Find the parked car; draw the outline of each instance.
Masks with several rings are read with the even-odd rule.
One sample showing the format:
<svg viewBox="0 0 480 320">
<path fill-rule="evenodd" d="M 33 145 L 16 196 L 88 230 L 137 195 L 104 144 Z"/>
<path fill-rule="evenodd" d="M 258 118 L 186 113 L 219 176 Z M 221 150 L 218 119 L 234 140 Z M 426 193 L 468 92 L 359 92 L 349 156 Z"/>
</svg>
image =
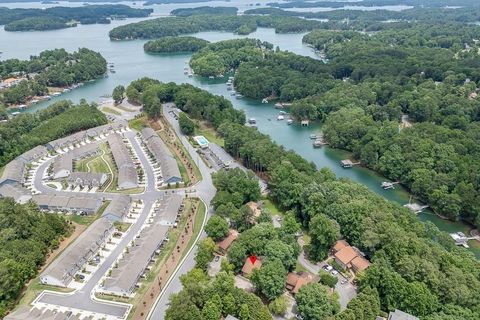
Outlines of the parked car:
<svg viewBox="0 0 480 320">
<path fill-rule="evenodd" d="M 345 279 L 344 278 L 341 282 L 342 285 L 347 283 L 348 281 Z"/>
<path fill-rule="evenodd" d="M 338 273 L 338 271 L 336 270 L 332 270 L 331 273 L 333 275 L 337 275 Z"/>
<path fill-rule="evenodd" d="M 216 257 L 215 255 L 214 261 L 217 262 L 218 262 L 220 258 L 221 257 L 217 255 Z"/>
<path fill-rule="evenodd" d="M 327 271 L 329 272 L 334 269 L 333 268 L 333 267 L 329 265 L 325 265 L 323 268 Z"/>
</svg>

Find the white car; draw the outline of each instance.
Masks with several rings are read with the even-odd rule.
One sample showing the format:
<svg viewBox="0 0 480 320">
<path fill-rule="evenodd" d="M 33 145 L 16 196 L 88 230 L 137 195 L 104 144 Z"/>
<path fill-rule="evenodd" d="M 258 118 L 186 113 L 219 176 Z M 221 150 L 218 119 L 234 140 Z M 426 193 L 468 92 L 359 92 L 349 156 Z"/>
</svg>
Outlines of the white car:
<svg viewBox="0 0 480 320">
<path fill-rule="evenodd" d="M 327 265 L 326 267 L 325 265 L 325 270 L 329 272 L 333 270 L 333 267 L 329 265 Z"/>
<path fill-rule="evenodd" d="M 331 273 L 333 275 L 337 275 L 338 273 L 338 271 L 334 270 L 332 270 Z"/>
</svg>

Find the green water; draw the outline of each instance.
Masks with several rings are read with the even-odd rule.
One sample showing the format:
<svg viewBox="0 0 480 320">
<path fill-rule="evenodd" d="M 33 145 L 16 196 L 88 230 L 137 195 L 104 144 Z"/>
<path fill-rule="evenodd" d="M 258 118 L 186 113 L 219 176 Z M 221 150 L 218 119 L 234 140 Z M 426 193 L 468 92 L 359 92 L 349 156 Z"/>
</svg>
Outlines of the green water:
<svg viewBox="0 0 480 320">
<path fill-rule="evenodd" d="M 72 51 L 84 47 L 101 52 L 109 63 L 114 63 L 116 72 L 103 79 L 96 80 L 50 101 L 40 103 L 25 112 L 34 112 L 57 100 L 66 99 L 77 101 L 84 98 L 90 101 L 100 102 L 110 95 L 114 87 L 120 84 L 127 85 L 133 80 L 147 76 L 166 82 L 189 83 L 230 99 L 236 108 L 244 110 L 247 116 L 256 118 L 259 130 L 271 136 L 276 142 L 294 150 L 307 159 L 314 162 L 318 167 L 330 167 L 338 177 L 346 177 L 365 185 L 373 191 L 392 201 L 404 204 L 409 201 L 409 193 L 398 185 L 395 190 L 384 191 L 379 185 L 386 179 L 365 168 L 342 169 L 339 164 L 340 160 L 349 157 L 348 153 L 328 148 L 314 149 L 308 136 L 319 131 L 319 125 L 312 125 L 305 127 L 295 124 L 288 126 L 285 121 L 276 121 L 278 110 L 273 109 L 273 104 L 262 104 L 258 101 L 246 99 L 235 99 L 226 88 L 225 79 L 217 79 L 189 78 L 183 74 L 183 69 L 191 54 L 171 55 L 150 55 L 143 52 L 144 41 L 139 40 L 118 42 L 108 40 L 108 31 L 117 26 L 142 19 L 130 19 L 126 21 L 114 21 L 109 25 L 88 25 L 70 29 L 41 32 L 10 33 L 0 29 L 0 49 L 3 53 L 1 59 L 14 58 L 24 59 L 45 49 L 62 48 Z M 301 41 L 303 34 L 276 34 L 273 29 L 259 29 L 248 37 L 268 41 L 281 48 L 298 54 L 317 58 L 309 47 L 303 45 Z M 446 221 L 439 218 L 427 211 L 419 215 L 421 221 L 431 221 L 441 229 L 448 232 L 461 231 L 467 232 L 470 228 L 463 223 Z M 242 37 L 230 33 L 214 32 L 202 32 L 194 35 L 212 41 L 217 41 Z M 480 259 L 480 243 L 472 241 L 470 250 Z"/>
</svg>

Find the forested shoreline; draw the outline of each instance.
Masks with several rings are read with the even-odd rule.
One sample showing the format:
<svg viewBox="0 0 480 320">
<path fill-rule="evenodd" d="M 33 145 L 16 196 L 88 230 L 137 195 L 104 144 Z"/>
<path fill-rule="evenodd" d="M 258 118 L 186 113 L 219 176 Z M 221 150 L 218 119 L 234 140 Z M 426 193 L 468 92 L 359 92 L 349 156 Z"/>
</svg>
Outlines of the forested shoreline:
<svg viewBox="0 0 480 320">
<path fill-rule="evenodd" d="M 202 39 L 187 36 L 181 37 L 171 37 L 167 36 L 156 40 L 152 40 L 148 41 L 144 44 L 144 48 L 145 52 L 152 53 L 173 53 L 190 52 L 194 52 L 198 51 L 206 46 L 209 42 L 209 41 Z"/>
<path fill-rule="evenodd" d="M 23 113 L 15 117 L 4 123 L 0 123 L 0 168 L 19 155 L 35 147 L 79 131 L 106 124 L 107 120 L 104 114 L 99 110 L 95 104 L 89 104 L 83 100 L 78 105 L 74 105 L 72 102 L 63 100 L 55 103 L 43 110 L 33 113 Z"/>
<path fill-rule="evenodd" d="M 93 24 L 98 23 L 105 24 L 109 24 L 111 19 L 122 18 L 145 17 L 149 16 L 154 11 L 151 9 L 137 9 L 124 5 L 90 5 L 81 7 L 56 7 L 41 9 L 0 8 L 0 25 L 5 25 L 5 31 L 38 31 L 59 29 L 71 27 L 75 27 L 76 23 L 85 24 Z"/>
<path fill-rule="evenodd" d="M 184 17 L 167 17 L 148 20 L 117 27 L 111 30 L 109 34 L 111 40 L 148 39 L 153 39 L 168 36 L 174 36 L 205 31 L 227 31 L 242 35 L 247 35 L 255 31 L 257 27 L 274 28 L 277 33 L 297 33 L 312 30 L 321 26 L 321 22 L 293 17 L 244 15 L 240 16 L 234 15 L 195 15 Z"/>
<path fill-rule="evenodd" d="M 480 266 L 471 253 L 457 247 L 447 233 L 441 232 L 433 224 L 419 222 L 413 213 L 399 205 L 388 201 L 370 191 L 365 187 L 344 179 L 339 179 L 328 169 L 316 170 L 315 166 L 291 151 L 287 151 L 266 136 L 240 122 L 234 123 L 226 118 L 216 121 L 215 126 L 225 141 L 225 150 L 238 159 L 247 167 L 267 178 L 270 192 L 270 197 L 282 210 L 289 211 L 312 235 L 311 252 L 321 259 L 339 235 L 365 252 L 372 264 L 359 278 L 359 294 L 349 305 L 345 311 L 340 312 L 328 303 L 323 312 L 334 319 L 359 319 L 370 317 L 381 310 L 388 311 L 398 308 L 427 320 L 437 320 L 458 319 L 473 320 L 478 318 L 478 291 L 480 287 Z M 160 110 L 159 102 L 178 101 L 181 109 L 193 118 L 210 121 L 219 109 L 193 107 L 189 102 L 171 94 L 186 85 L 164 84 L 145 78 L 132 83 L 127 89 L 136 101 L 146 101 L 145 97 L 154 94 L 159 101 L 153 105 Z M 246 225 L 238 226 L 245 238 L 237 243 L 229 255 L 234 268 L 238 268 L 240 261 L 250 254 L 262 251 L 265 245 L 276 238 L 269 227 L 261 223 L 256 226 Z M 235 207 L 255 198 L 254 194 L 246 192 L 252 188 L 243 187 L 240 191 L 235 187 L 238 183 L 228 184 L 238 178 L 216 179 L 219 192 L 215 198 L 214 205 L 221 215 L 236 211 Z M 172 297 L 172 306 L 167 312 L 167 319 L 180 319 L 180 303 L 201 318 L 202 312 L 189 295 L 185 292 Z M 317 234 L 313 230 L 334 230 L 337 224 L 339 233 L 331 237 L 324 237 L 324 232 Z M 208 257 L 197 258 L 197 262 L 208 260 L 209 245 L 199 250 Z M 195 287 L 200 296 L 207 282 L 201 281 Z M 258 277 L 255 288 L 262 290 L 262 274 Z M 191 97 L 211 94 L 199 89 Z M 232 106 L 228 101 L 222 110 L 229 110 Z M 259 291 L 260 296 L 268 295 L 270 291 Z M 225 303 L 224 297 L 220 296 L 220 306 Z M 159 116 L 154 112 L 152 116 Z"/>
<path fill-rule="evenodd" d="M 70 53 L 63 49 L 46 50 L 42 52 L 37 56 L 31 56 L 29 60 L 25 60 L 11 59 L 0 61 L 0 79 L 4 80 L 9 78 L 15 80 L 15 83 L 10 86 L 0 89 L 0 105 L 14 105 L 26 103 L 35 96 L 43 96 L 49 94 L 49 87 L 66 87 L 83 82 L 99 78 L 105 74 L 107 70 L 107 62 L 101 54 L 85 48 L 81 48 L 76 52 Z"/>
<path fill-rule="evenodd" d="M 399 181 L 410 189 L 415 196 L 429 204 L 438 214 L 453 220 L 464 219 L 475 225 L 480 225 L 480 188 L 476 177 L 480 169 L 475 160 L 480 154 L 475 142 L 478 138 L 478 122 L 480 118 L 480 103 L 477 99 L 480 61 L 475 35 L 480 31 L 480 27 L 456 24 L 431 24 L 417 23 L 401 28 L 393 24 L 391 29 L 368 35 L 353 31 L 315 30 L 305 36 L 303 40 L 321 52 L 326 62 L 304 57 L 263 46 L 256 49 L 254 40 L 230 40 L 208 45 L 193 56 L 190 63 L 195 73 L 204 76 L 223 74 L 227 70 L 236 68 L 235 89 L 244 96 L 257 99 L 267 98 L 293 102 L 290 112 L 296 120 L 318 120 L 325 123 L 324 129 L 325 137 L 332 147 L 349 150 L 366 166 L 395 181 Z"/>
</svg>

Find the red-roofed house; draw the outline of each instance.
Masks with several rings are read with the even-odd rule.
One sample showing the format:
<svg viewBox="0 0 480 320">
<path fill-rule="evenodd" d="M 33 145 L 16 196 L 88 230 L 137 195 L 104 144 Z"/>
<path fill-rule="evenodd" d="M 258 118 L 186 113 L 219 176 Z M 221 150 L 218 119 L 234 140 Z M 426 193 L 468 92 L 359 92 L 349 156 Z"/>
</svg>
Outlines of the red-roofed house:
<svg viewBox="0 0 480 320">
<path fill-rule="evenodd" d="M 246 276 L 250 275 L 253 271 L 253 270 L 258 269 L 262 266 L 262 262 L 258 258 L 256 259 L 254 264 L 252 264 L 252 262 L 250 258 L 247 258 L 243 267 L 242 268 L 242 273 L 245 277 Z"/>
<path fill-rule="evenodd" d="M 238 238 L 239 233 L 235 230 L 231 229 L 229 232 L 228 236 L 226 237 L 218 243 L 217 250 L 219 254 L 225 255 L 227 252 L 232 243 Z"/>
</svg>

